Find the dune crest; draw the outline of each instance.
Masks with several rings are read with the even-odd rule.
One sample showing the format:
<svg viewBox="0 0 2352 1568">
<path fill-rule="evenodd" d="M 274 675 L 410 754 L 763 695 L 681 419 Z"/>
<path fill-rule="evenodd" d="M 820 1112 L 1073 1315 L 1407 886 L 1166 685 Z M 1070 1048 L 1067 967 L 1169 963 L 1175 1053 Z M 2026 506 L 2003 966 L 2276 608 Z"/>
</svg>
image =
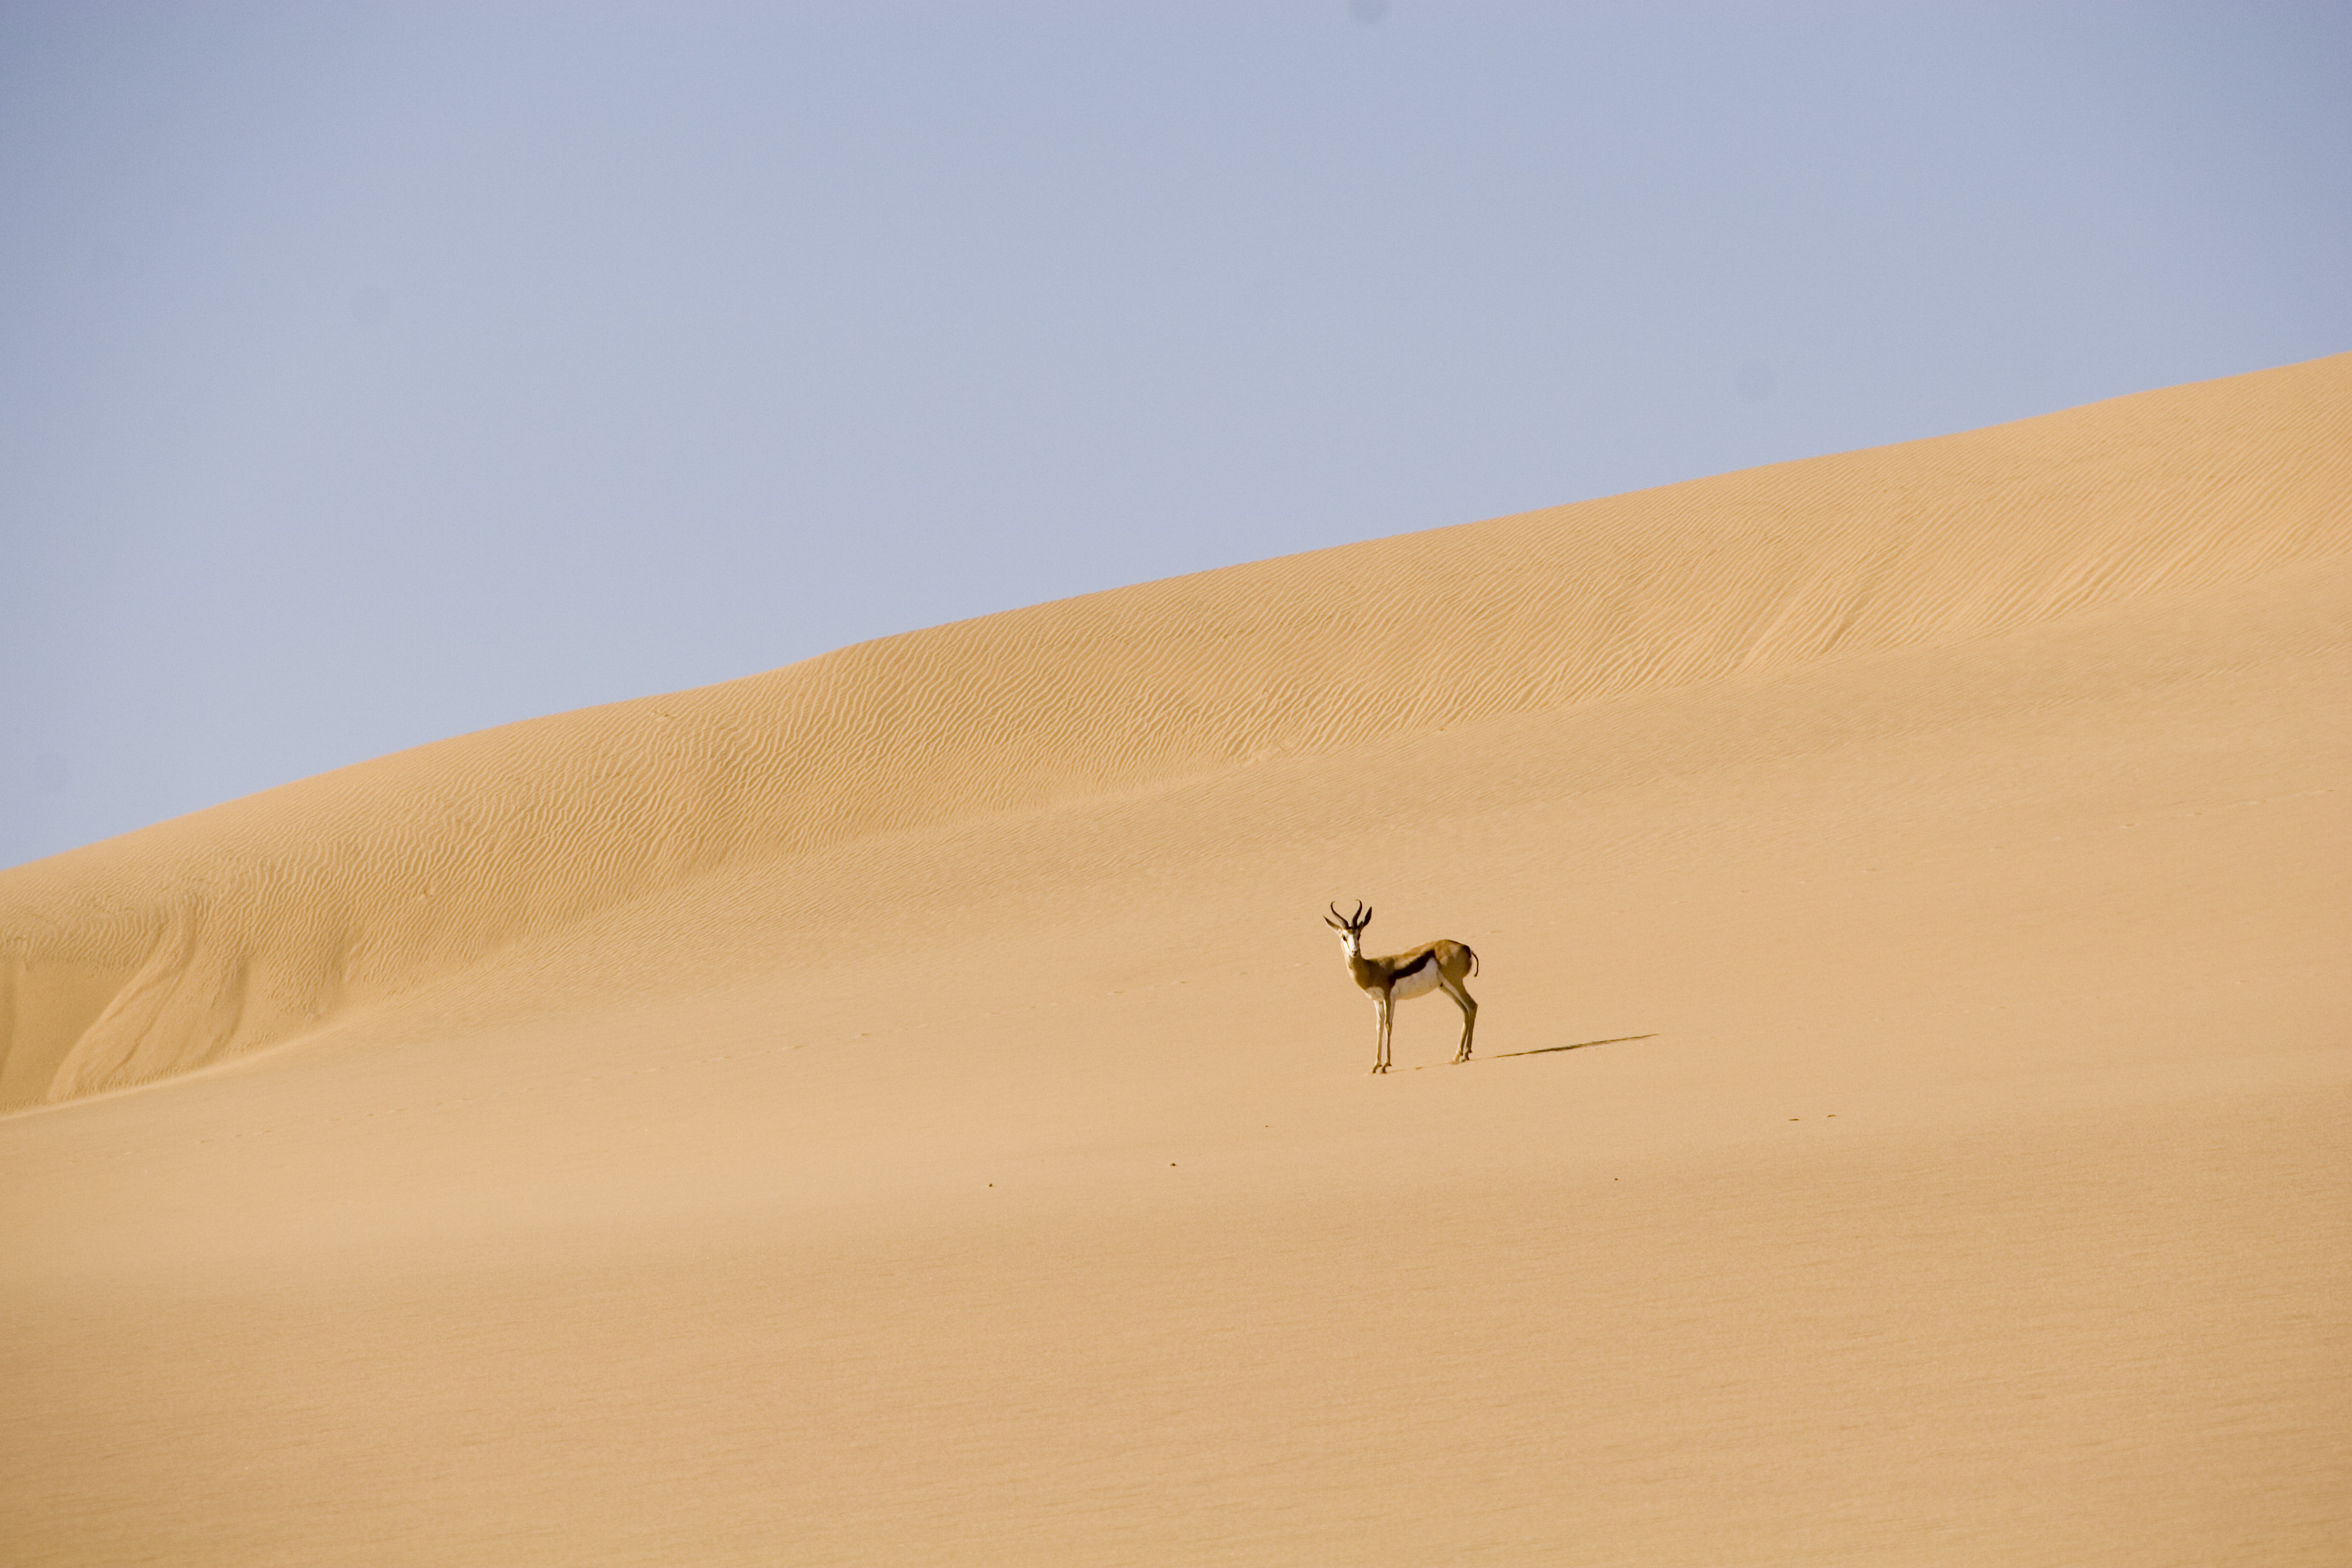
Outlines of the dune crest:
<svg viewBox="0 0 2352 1568">
<path fill-rule="evenodd" d="M 1844 657 L 1957 642 L 2147 598 L 2244 583 L 2294 564 L 2352 552 L 2352 353 L 2227 380 L 2139 395 L 2024 422 L 1171 579 L 891 637 L 723 685 L 521 722 L 374 760 L 0 873 L 0 1108 L 59 1101 L 181 1074 L 285 1040 L 538 935 L 722 868 L 778 859 L 864 837 L 1148 788 L 1285 756 L 1330 753 L 1490 716 L 1559 709 L 1643 691 L 1758 677 Z"/>
</svg>

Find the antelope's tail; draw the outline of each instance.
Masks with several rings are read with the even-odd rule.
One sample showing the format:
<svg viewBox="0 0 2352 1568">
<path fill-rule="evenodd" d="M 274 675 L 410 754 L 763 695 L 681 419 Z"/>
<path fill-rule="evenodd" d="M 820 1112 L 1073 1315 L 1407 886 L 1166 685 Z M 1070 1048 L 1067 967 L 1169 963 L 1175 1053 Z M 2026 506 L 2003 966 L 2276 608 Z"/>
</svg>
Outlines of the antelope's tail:
<svg viewBox="0 0 2352 1568">
<path fill-rule="evenodd" d="M 1479 971 L 1479 964 L 1478 956 L 1474 950 L 1468 948 L 1467 944 L 1464 944 L 1464 950 L 1471 958 L 1473 964 L 1473 976 L 1476 976 Z"/>
</svg>

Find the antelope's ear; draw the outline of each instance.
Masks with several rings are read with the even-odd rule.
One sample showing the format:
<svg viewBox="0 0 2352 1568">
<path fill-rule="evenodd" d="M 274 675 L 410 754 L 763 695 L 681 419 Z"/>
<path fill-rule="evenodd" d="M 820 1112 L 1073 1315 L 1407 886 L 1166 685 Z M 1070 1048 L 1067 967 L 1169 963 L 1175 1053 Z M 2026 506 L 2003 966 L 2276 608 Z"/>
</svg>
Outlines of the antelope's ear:
<svg viewBox="0 0 2352 1568">
<path fill-rule="evenodd" d="M 1348 929 L 1339 921 L 1329 916 L 1325 916 L 1325 924 L 1336 930 L 1344 930 Z"/>
</svg>

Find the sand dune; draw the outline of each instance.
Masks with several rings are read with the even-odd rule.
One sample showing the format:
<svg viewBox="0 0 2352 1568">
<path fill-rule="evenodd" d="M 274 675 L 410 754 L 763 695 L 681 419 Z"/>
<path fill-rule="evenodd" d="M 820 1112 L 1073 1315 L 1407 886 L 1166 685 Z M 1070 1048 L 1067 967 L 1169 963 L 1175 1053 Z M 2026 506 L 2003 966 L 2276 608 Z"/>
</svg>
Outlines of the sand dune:
<svg viewBox="0 0 2352 1568">
<path fill-rule="evenodd" d="M 1155 584 L 892 638 L 730 685 L 516 725 L 386 758 L 0 874 L 8 1102 L 71 1101 L 0 1122 L 5 1284 L 0 1560 L 48 1563 L 2337 1563 L 2352 1551 L 2346 1002 L 2352 355 L 1983 430 Z M 1375 903 L 1374 950 L 1452 934 L 1482 953 L 1480 1059 L 1451 1068 L 1452 1009 L 1409 1004 L 1388 1079 L 1318 910 L 1357 895 Z"/>
<path fill-rule="evenodd" d="M 0 1037 L 0 1105 L 58 1100 L 152 1080 L 283 1040 L 548 930 L 715 870 L 885 833 L 1076 802 L 1293 755 L 1332 755 L 1472 721 L 1797 668 L 1825 659 L 1955 642 L 2150 596 L 2229 584 L 2352 547 L 2352 355 L 2229 381 L 2147 394 L 2038 420 L 1148 584 L 886 639 L 742 681 L 509 726 L 349 768 L 0 875 L 0 950 L 8 967 Z"/>
</svg>

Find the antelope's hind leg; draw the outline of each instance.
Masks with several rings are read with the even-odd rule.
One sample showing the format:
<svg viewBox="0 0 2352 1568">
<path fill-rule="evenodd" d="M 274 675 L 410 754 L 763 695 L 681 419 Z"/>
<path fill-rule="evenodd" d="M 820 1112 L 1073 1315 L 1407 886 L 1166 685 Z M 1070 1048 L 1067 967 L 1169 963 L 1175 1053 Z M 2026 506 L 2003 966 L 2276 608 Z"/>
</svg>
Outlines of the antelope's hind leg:
<svg viewBox="0 0 2352 1568">
<path fill-rule="evenodd" d="M 1459 1005 L 1464 1015 L 1464 1027 L 1457 1054 L 1454 1060 L 1456 1065 L 1471 1059 L 1477 1005 L 1459 981 L 1448 975 L 1442 983 L 1446 992 Z"/>
</svg>

